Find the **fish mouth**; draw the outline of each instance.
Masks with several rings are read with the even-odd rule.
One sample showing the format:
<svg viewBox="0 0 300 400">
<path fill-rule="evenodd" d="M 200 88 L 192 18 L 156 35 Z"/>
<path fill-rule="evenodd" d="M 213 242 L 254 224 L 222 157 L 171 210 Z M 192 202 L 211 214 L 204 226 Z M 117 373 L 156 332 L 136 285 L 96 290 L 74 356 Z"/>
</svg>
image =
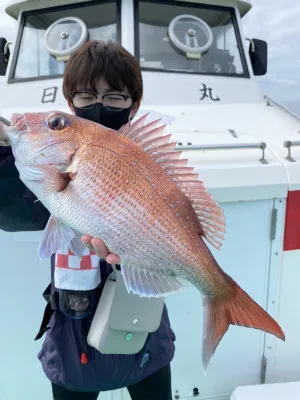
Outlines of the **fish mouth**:
<svg viewBox="0 0 300 400">
<path fill-rule="evenodd" d="M 27 126 L 24 119 L 24 115 L 20 114 L 13 114 L 10 122 L 5 130 L 6 133 L 12 146 L 16 146 L 19 143 L 21 134 L 27 131 Z"/>
<path fill-rule="evenodd" d="M 15 131 L 23 131 L 27 129 L 27 127 L 24 114 L 13 114 L 11 118 L 10 126 L 10 130 Z"/>
</svg>

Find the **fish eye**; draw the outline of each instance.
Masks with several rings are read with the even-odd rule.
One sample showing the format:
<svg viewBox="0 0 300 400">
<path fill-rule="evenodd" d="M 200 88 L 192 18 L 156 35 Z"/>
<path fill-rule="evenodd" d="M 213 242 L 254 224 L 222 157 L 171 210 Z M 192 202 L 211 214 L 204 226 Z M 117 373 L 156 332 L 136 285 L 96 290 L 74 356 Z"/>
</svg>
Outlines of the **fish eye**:
<svg viewBox="0 0 300 400">
<path fill-rule="evenodd" d="M 66 120 L 64 117 L 60 116 L 50 116 L 48 120 L 48 126 L 49 126 L 51 130 L 59 131 L 64 129 L 66 125 Z"/>
</svg>

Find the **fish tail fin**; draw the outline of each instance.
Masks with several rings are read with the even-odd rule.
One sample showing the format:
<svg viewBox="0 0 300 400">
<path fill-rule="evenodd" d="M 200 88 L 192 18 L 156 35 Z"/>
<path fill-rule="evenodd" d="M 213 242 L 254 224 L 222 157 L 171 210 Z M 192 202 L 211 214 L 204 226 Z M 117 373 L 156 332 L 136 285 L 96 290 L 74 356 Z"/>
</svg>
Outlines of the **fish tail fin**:
<svg viewBox="0 0 300 400">
<path fill-rule="evenodd" d="M 235 281 L 228 276 L 231 282 L 229 282 L 231 288 L 230 293 L 224 300 L 224 297 L 211 298 L 207 297 L 204 298 L 204 334 L 202 360 L 205 375 L 209 363 L 219 343 L 231 324 L 257 329 L 267 332 L 276 336 L 284 341 L 285 337 L 284 333 L 278 323 L 243 290 L 237 285 Z"/>
</svg>

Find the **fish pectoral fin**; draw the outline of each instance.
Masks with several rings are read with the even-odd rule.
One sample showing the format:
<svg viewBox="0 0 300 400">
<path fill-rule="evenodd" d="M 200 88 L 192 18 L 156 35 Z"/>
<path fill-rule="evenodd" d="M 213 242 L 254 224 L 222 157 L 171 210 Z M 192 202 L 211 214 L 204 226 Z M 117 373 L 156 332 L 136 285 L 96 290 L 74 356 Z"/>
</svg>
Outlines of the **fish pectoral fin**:
<svg viewBox="0 0 300 400">
<path fill-rule="evenodd" d="M 127 291 L 140 296 L 141 297 L 162 297 L 173 292 L 175 292 L 183 290 L 184 286 L 179 280 L 179 279 L 173 276 L 148 271 L 142 268 L 128 266 L 128 265 L 121 264 L 121 270 L 124 280 Z"/>
<path fill-rule="evenodd" d="M 44 180 L 42 187 L 43 192 L 46 193 L 59 192 L 65 190 L 71 180 L 71 177 L 69 173 L 62 173 L 55 167 L 51 165 L 41 165 L 39 168 L 41 169 L 45 177 Z"/>
<path fill-rule="evenodd" d="M 17 167 L 22 181 L 38 181 L 42 183 L 42 189 L 45 193 L 52 192 L 58 192 L 64 190 L 68 185 L 72 177 L 72 173 L 62 173 L 55 167 L 51 165 L 23 165 L 16 163 L 16 167 Z"/>
<path fill-rule="evenodd" d="M 70 243 L 74 239 L 75 235 L 74 231 L 69 227 L 65 225 L 55 217 L 51 216 L 46 226 L 41 240 L 38 247 L 39 255 L 40 259 L 43 261 L 50 257 L 53 254 L 57 252 L 63 243 Z"/>
</svg>

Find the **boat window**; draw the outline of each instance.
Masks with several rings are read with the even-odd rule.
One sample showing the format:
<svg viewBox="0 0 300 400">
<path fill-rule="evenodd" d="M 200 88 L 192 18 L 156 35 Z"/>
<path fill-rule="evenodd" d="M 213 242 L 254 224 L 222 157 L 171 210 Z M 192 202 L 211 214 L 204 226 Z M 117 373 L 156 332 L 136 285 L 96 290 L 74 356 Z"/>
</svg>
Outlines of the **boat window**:
<svg viewBox="0 0 300 400">
<path fill-rule="evenodd" d="M 237 22 L 234 8 L 188 3 L 184 2 L 159 1 L 137 1 L 136 23 L 138 38 L 136 49 L 136 53 L 144 70 L 168 71 L 214 75 L 221 75 L 239 77 L 249 77 L 249 74 Z"/>
<path fill-rule="evenodd" d="M 17 43 L 18 49 L 12 74 L 9 80 L 27 80 L 57 77 L 61 76 L 64 71 L 65 65 L 73 49 L 74 51 L 87 40 L 106 40 L 119 41 L 120 17 L 118 1 L 102 1 L 91 4 L 83 3 L 77 6 L 73 4 L 72 6 L 58 7 L 40 11 L 27 12 L 23 14 L 23 20 L 20 27 L 19 40 Z"/>
</svg>

